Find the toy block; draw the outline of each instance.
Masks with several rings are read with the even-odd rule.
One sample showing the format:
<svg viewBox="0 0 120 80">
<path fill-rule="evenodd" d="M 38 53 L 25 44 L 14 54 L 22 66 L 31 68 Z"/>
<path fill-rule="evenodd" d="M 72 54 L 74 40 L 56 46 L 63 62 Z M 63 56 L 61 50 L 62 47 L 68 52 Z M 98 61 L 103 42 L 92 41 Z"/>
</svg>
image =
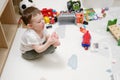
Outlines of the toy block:
<svg viewBox="0 0 120 80">
<path fill-rule="evenodd" d="M 109 20 L 107 25 L 107 31 L 109 31 L 109 28 L 108 27 L 111 25 L 113 25 L 117 23 L 117 19 L 113 19 L 115 20 Z"/>
<path fill-rule="evenodd" d="M 89 9 L 85 9 L 84 12 L 84 16 L 86 21 L 88 21 L 97 20 L 98 18 L 96 13 L 94 9 L 92 8 L 87 8 Z"/>
<path fill-rule="evenodd" d="M 109 31 L 111 32 L 118 42 L 118 46 L 120 46 L 120 26 L 117 26 L 116 24 L 114 25 L 108 26 Z"/>
</svg>

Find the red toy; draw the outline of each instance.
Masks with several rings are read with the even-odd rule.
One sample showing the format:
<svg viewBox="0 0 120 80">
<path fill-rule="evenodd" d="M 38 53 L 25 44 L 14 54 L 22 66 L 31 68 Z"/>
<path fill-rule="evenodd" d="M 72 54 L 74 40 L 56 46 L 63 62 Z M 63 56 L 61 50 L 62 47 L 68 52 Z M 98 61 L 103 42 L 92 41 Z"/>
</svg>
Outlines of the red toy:
<svg viewBox="0 0 120 80">
<path fill-rule="evenodd" d="M 84 30 L 83 33 L 84 33 L 83 37 L 82 46 L 83 46 L 85 50 L 89 50 L 87 49 L 91 46 L 90 45 L 91 36 L 88 30 Z"/>
<path fill-rule="evenodd" d="M 53 13 L 52 9 L 43 8 L 41 11 L 44 17 L 46 16 L 49 17 L 53 17 Z"/>
<path fill-rule="evenodd" d="M 50 24 L 54 24 L 55 23 L 55 19 L 52 17 L 50 20 Z"/>
<path fill-rule="evenodd" d="M 41 10 L 41 14 L 42 13 L 44 17 L 48 17 L 50 21 L 49 22 L 50 24 L 54 24 L 55 22 L 55 20 L 54 20 L 57 15 L 57 14 L 56 10 L 54 10 L 50 8 L 51 9 L 44 8 Z M 45 19 L 45 21 L 46 21 L 46 20 Z M 48 24 L 48 21 L 47 22 Z"/>
</svg>

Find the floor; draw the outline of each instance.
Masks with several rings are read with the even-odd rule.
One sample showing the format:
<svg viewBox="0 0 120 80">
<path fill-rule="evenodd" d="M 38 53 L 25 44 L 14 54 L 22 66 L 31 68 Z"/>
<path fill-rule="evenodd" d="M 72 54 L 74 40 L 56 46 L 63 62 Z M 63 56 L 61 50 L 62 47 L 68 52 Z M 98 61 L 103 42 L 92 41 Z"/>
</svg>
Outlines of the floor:
<svg viewBox="0 0 120 80">
<path fill-rule="evenodd" d="M 46 55 L 42 58 L 37 60 L 31 61 L 24 60 L 21 56 L 21 54 L 19 48 L 20 44 L 20 40 L 21 36 L 25 29 L 19 28 L 15 38 L 15 40 L 12 47 L 3 72 L 1 78 L 4 80 L 10 80 L 8 79 L 15 80 L 57 80 L 66 80 L 64 79 L 70 80 L 74 80 L 72 79 L 79 80 L 81 79 L 86 80 L 90 79 L 95 80 L 110 80 L 111 77 L 110 77 L 112 73 L 108 71 L 111 71 L 111 67 L 109 62 L 109 50 L 105 50 L 108 54 L 104 56 L 104 51 L 101 55 L 100 52 L 94 52 L 90 49 L 87 51 L 84 50 L 81 45 L 82 38 L 81 34 L 82 35 L 79 31 L 79 28 L 75 25 L 63 25 L 65 26 L 60 26 L 54 29 L 59 35 L 60 37 L 61 46 L 57 48 L 56 52 L 55 53 Z M 55 27 L 59 24 L 56 24 L 56 25 L 52 27 Z M 52 32 L 52 30 L 48 30 L 51 32 Z M 107 47 L 107 46 L 102 45 L 102 46 Z M 103 49 L 101 49 L 101 51 L 104 50 Z M 105 43 L 100 43 L 103 44 Z M 93 34 L 92 32 L 91 34 Z M 71 36 L 72 34 L 72 38 Z"/>
<path fill-rule="evenodd" d="M 120 48 L 118 45 L 117 47 L 117 42 L 111 34 L 110 32 L 106 32 L 106 28 L 107 22 L 110 19 L 118 18 L 118 23 L 116 24 L 120 25 L 120 15 L 119 17 L 120 11 L 120 7 L 118 7 L 114 6 L 107 11 L 107 15 L 104 19 L 98 20 L 90 21 L 88 26 L 85 27 L 89 30 L 92 37 L 91 42 L 91 46 L 89 50 L 85 51 L 81 45 L 82 40 L 82 36 L 83 34 L 79 31 L 79 27 L 74 24 L 60 25 L 59 24 L 59 23 L 54 24 L 52 28 L 47 30 L 50 34 L 54 31 L 56 31 L 57 32 L 60 38 L 61 45 L 57 48 L 55 53 L 51 54 L 48 54 L 41 58 L 36 60 L 31 61 L 25 60 L 21 57 L 21 53 L 19 49 L 20 47 L 21 36 L 26 29 L 22 28 L 23 27 L 18 28 L 18 30 L 11 49 L 6 63 L 3 72 L 1 76 L 1 80 L 120 80 Z M 98 48 L 94 48 L 93 46 L 96 42 L 97 43 L 99 47 Z M 99 13 L 99 9 L 95 9 L 97 10 L 95 11 Z"/>
</svg>

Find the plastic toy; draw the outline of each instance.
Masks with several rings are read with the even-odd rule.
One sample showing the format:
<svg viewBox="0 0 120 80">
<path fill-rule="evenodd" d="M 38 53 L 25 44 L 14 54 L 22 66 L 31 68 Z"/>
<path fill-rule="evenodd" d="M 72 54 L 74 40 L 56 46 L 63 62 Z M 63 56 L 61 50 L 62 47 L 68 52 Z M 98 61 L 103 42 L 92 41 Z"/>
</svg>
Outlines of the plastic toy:
<svg viewBox="0 0 120 80">
<path fill-rule="evenodd" d="M 53 17 L 53 10 L 51 9 L 43 8 L 41 11 L 43 15 L 44 16 Z"/>
<path fill-rule="evenodd" d="M 47 24 L 46 26 L 47 30 L 48 28 L 52 28 L 52 25 L 51 24 Z"/>
<path fill-rule="evenodd" d="M 57 14 L 57 11 L 53 9 L 49 8 L 51 9 L 43 8 L 41 11 L 44 17 L 45 23 L 54 24 L 56 21 L 57 23 L 57 16 L 56 18 Z"/>
<path fill-rule="evenodd" d="M 87 24 L 88 26 L 88 22 L 86 21 L 84 21 L 84 15 L 82 7 L 80 11 L 81 12 L 77 12 L 75 13 L 76 19 L 75 20 L 76 24 L 83 24 L 83 25 L 85 28 Z"/>
<path fill-rule="evenodd" d="M 98 18 L 98 17 L 94 9 L 92 8 L 88 8 L 90 9 L 85 9 L 84 13 L 85 11 L 85 14 L 84 14 L 86 21 L 88 21 L 97 20 Z"/>
<path fill-rule="evenodd" d="M 61 12 L 59 16 L 58 15 L 58 20 L 59 24 L 66 24 L 66 23 L 70 24 L 75 23 L 75 14 L 74 13 L 66 12 Z"/>
<path fill-rule="evenodd" d="M 99 44 L 97 43 L 93 43 L 93 47 L 96 49 L 100 48 L 99 47 Z"/>
<path fill-rule="evenodd" d="M 84 18 L 84 14 L 82 13 L 77 13 L 75 14 L 76 18 L 76 22 L 75 20 L 76 24 L 83 23 Z"/>
<path fill-rule="evenodd" d="M 108 22 L 107 27 L 107 31 L 110 31 L 117 40 L 118 42 L 118 46 L 120 46 L 120 26 L 117 25 L 116 22 L 117 24 L 117 19 L 112 20 L 114 21 L 110 20 Z"/>
<path fill-rule="evenodd" d="M 87 29 L 80 27 L 80 28 L 80 32 L 85 33 L 83 32 Z"/>
<path fill-rule="evenodd" d="M 83 26 L 85 29 L 87 24 L 88 26 L 88 22 L 87 21 L 83 21 Z"/>
<path fill-rule="evenodd" d="M 75 12 L 77 13 L 66 11 L 61 11 L 58 17 L 58 20 L 59 24 L 73 24 L 71 23 L 76 24 L 74 23 L 79 24 L 89 25 L 88 24 L 88 22 L 86 21 L 84 21 L 84 16 L 83 12 Z"/>
<path fill-rule="evenodd" d="M 113 19 L 115 20 L 109 20 L 107 26 L 107 31 L 109 31 L 109 26 L 114 25 L 117 23 L 117 19 Z"/>
<path fill-rule="evenodd" d="M 50 23 L 50 21 L 49 17 L 45 16 L 44 19 L 45 23 Z"/>
<path fill-rule="evenodd" d="M 34 5 L 33 0 L 21 0 L 21 2 L 19 4 L 19 13 L 22 14 L 25 9 L 31 6 L 34 6 L 35 8 L 35 3 Z"/>
<path fill-rule="evenodd" d="M 83 21 L 84 26 L 85 25 L 88 25 L 88 22 L 87 21 Z"/>
<path fill-rule="evenodd" d="M 50 20 L 50 24 L 54 24 L 55 23 L 55 19 L 52 17 Z"/>
<path fill-rule="evenodd" d="M 108 11 L 110 9 L 106 7 L 107 8 L 102 8 L 101 13 L 104 18 L 106 15 L 106 11 Z"/>
<path fill-rule="evenodd" d="M 70 1 L 67 2 L 67 7 L 69 12 L 70 10 L 70 12 L 73 11 L 79 11 L 81 6 L 81 4 L 79 0 L 75 1 L 70 0 Z"/>
<path fill-rule="evenodd" d="M 82 47 L 84 47 L 85 51 L 86 49 L 87 51 L 90 46 L 91 35 L 90 35 L 89 31 L 84 29 L 83 31 L 84 35 L 83 36 Z"/>
</svg>

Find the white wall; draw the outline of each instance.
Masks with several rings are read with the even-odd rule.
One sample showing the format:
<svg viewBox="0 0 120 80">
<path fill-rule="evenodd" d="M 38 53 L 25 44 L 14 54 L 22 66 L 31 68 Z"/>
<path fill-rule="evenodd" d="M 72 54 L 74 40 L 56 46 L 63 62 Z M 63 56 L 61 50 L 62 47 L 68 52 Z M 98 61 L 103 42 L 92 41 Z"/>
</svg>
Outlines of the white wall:
<svg viewBox="0 0 120 80">
<path fill-rule="evenodd" d="M 39 9 L 46 8 L 52 8 L 58 11 L 65 10 L 67 10 L 67 1 L 69 0 L 34 0 L 35 4 L 37 4 L 36 8 L 37 6 Z"/>
<path fill-rule="evenodd" d="M 102 8 L 111 6 L 113 4 L 114 0 L 82 0 L 83 4 L 84 7 L 87 8 Z"/>
<path fill-rule="evenodd" d="M 47 8 L 52 8 L 58 11 L 65 10 L 67 10 L 67 1 L 70 1 L 68 0 L 34 0 L 34 3 L 38 5 L 36 7 L 40 8 L 38 9 Z M 100 8 L 114 6 L 120 6 L 120 0 L 80 0 L 82 4 L 82 7 L 89 8 Z"/>
<path fill-rule="evenodd" d="M 120 7 L 120 0 L 114 0 L 114 2 L 112 6 L 116 7 Z"/>
</svg>

